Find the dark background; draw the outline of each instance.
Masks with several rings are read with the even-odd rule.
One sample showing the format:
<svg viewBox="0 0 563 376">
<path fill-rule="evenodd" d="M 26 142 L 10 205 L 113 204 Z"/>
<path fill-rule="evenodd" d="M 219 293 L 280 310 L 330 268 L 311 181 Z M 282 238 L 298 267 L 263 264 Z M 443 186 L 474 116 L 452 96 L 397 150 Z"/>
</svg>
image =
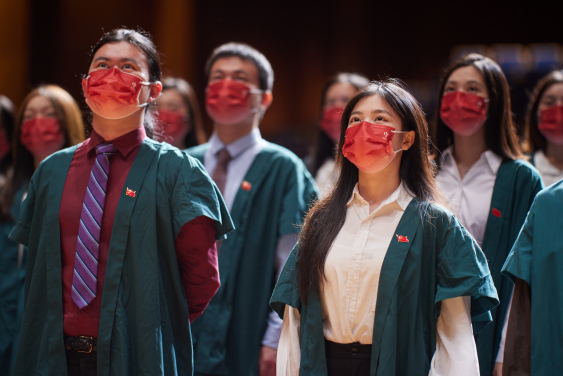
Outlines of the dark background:
<svg viewBox="0 0 563 376">
<path fill-rule="evenodd" d="M 284 144 L 303 156 L 312 140 L 320 106 L 320 94 L 326 78 L 340 71 L 360 72 L 372 79 L 395 77 L 405 80 L 431 119 L 434 113 L 435 93 L 440 74 L 451 59 L 464 51 L 476 50 L 502 61 L 513 90 L 513 108 L 519 126 L 525 109 L 527 91 L 548 68 L 555 67 L 563 58 L 559 44 L 550 46 L 558 56 L 538 69 L 532 46 L 539 43 L 563 43 L 563 6 L 536 1 L 514 2 L 470 1 L 426 2 L 338 0 L 316 1 L 258 1 L 106 0 L 92 1 L 0 0 L 0 93 L 9 96 L 17 105 L 32 87 L 41 83 L 56 83 L 69 91 L 85 109 L 80 86 L 81 75 L 87 72 L 88 51 L 104 31 L 123 26 L 143 29 L 151 33 L 163 56 L 165 73 L 186 78 L 195 88 L 201 103 L 206 83 L 203 74 L 204 63 L 214 47 L 229 41 L 245 42 L 262 51 L 272 64 L 276 77 L 274 85 L 274 101 L 260 127 L 265 138 Z M 206 116 L 206 131 L 210 133 L 210 121 Z"/>
</svg>

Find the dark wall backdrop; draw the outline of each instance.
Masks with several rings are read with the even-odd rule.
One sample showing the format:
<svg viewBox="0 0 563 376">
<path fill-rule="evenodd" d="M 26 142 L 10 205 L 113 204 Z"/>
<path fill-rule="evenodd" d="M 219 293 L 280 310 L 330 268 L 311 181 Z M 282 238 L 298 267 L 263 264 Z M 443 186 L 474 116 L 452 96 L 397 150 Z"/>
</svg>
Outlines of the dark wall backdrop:
<svg viewBox="0 0 563 376">
<path fill-rule="evenodd" d="M 87 68 L 88 51 L 105 30 L 123 26 L 134 28 L 140 27 L 151 33 L 164 56 L 164 70 L 167 74 L 183 76 L 193 84 L 202 103 L 206 84 L 203 74 L 204 63 L 215 46 L 230 41 L 246 42 L 263 52 L 272 64 L 276 77 L 274 85 L 274 101 L 261 126 L 263 136 L 291 146 L 302 155 L 311 140 L 320 105 L 320 92 L 327 77 L 339 71 L 361 72 L 372 79 L 389 76 L 404 79 L 419 96 L 429 117 L 433 116 L 434 110 L 428 91 L 450 59 L 451 50 L 457 45 L 512 43 L 563 43 L 563 6 L 537 2 L 451 1 L 447 2 L 331 0 L 320 1 L 144 0 L 53 1 L 39 0 L 17 0 L 28 4 L 25 13 L 19 12 L 16 18 L 0 13 L 0 21 L 8 19 L 11 25 L 25 34 L 28 44 L 16 48 L 21 53 L 12 55 L 26 68 L 17 90 L 0 76 L 0 93 L 11 97 L 18 104 L 25 91 L 40 83 L 57 83 L 72 93 L 86 110 L 81 94 L 80 81 Z M 2 32 L 0 47 L 9 45 L 10 35 Z M 0 10 L 5 9 L 10 0 L 0 0 Z M 523 103 L 519 103 L 516 112 L 522 112 Z M 210 121 L 206 118 L 206 128 L 210 132 Z M 0 75 L 11 75 L 5 69 Z"/>
</svg>

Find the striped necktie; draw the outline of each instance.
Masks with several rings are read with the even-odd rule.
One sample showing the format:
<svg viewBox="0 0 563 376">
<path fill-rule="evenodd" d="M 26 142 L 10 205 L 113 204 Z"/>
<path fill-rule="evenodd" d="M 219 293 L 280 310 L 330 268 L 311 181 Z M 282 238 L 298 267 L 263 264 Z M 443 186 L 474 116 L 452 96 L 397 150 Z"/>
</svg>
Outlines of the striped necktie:
<svg viewBox="0 0 563 376">
<path fill-rule="evenodd" d="M 225 194 L 225 190 L 227 178 L 228 165 L 232 158 L 231 157 L 227 149 L 223 147 L 217 154 L 217 165 L 213 173 L 212 178 L 223 195 Z"/>
<path fill-rule="evenodd" d="M 85 307 L 96 297 L 98 261 L 100 234 L 110 164 L 109 159 L 117 150 L 111 143 L 105 142 L 96 146 L 97 156 L 91 171 L 82 209 L 78 234 L 71 297 L 80 310 Z"/>
</svg>

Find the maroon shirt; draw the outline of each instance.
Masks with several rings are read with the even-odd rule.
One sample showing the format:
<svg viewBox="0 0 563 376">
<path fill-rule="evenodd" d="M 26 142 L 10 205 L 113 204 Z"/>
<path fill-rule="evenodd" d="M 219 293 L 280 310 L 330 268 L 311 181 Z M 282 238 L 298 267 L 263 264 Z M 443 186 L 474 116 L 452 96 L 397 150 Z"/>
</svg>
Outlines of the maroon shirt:
<svg viewBox="0 0 563 376">
<path fill-rule="evenodd" d="M 89 336 L 97 338 L 105 272 L 115 213 L 129 172 L 140 146 L 146 136 L 144 128 L 140 127 L 133 131 L 111 141 L 118 151 L 110 159 L 110 166 L 104 211 L 102 219 L 99 248 L 96 296 L 89 305 L 80 310 L 72 300 L 71 294 L 77 239 L 81 212 L 91 170 L 96 158 L 95 146 L 106 141 L 93 130 L 91 137 L 78 147 L 73 157 L 64 188 L 59 215 L 61 233 L 64 331 L 64 336 Z M 190 314 L 190 321 L 201 315 L 220 285 L 218 270 L 217 252 L 215 244 L 215 231 L 213 219 L 201 216 L 184 224 L 175 242 L 177 256 Z"/>
</svg>

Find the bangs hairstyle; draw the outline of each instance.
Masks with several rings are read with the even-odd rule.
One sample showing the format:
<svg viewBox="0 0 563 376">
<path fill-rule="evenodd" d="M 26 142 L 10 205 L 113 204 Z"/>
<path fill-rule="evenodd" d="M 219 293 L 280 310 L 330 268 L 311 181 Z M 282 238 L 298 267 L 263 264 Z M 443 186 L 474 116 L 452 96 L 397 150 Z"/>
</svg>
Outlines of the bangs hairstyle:
<svg viewBox="0 0 563 376">
<path fill-rule="evenodd" d="M 325 279 L 324 268 L 327 255 L 334 240 L 344 224 L 346 218 L 347 204 L 351 197 L 355 186 L 358 181 L 358 168 L 343 156 L 342 149 L 350 115 L 360 100 L 370 96 L 377 95 L 388 103 L 401 120 L 402 131 L 415 131 L 415 140 L 411 148 L 402 152 L 399 173 L 400 179 L 405 188 L 422 204 L 437 202 L 442 204 L 443 200 L 436 186 L 435 179 L 435 166 L 429 153 L 427 123 L 420 105 L 408 91 L 400 80 L 388 79 L 373 83 L 358 92 L 348 103 L 341 118 L 341 133 L 336 156 L 336 168 L 341 170 L 340 174 L 333 190 L 322 200 L 314 205 L 307 214 L 299 239 L 298 273 L 299 277 L 301 300 L 306 303 L 308 291 L 319 291 Z"/>
<path fill-rule="evenodd" d="M 5 188 L 0 196 L 0 222 L 5 222 L 9 220 L 13 220 L 11 213 L 11 206 L 15 195 L 22 186 L 31 179 L 35 169 L 33 156 L 28 149 L 23 146 L 20 140 L 20 135 L 25 111 L 29 102 L 34 98 L 38 96 L 43 96 L 47 98 L 54 108 L 56 117 L 60 124 L 62 129 L 65 141 L 62 148 L 66 148 L 77 144 L 85 140 L 85 135 L 84 126 L 80 110 L 76 102 L 70 94 L 60 87 L 56 85 L 41 85 L 29 93 L 24 99 L 18 113 L 12 139 L 12 148 L 14 164 L 14 172 L 7 182 Z"/>
<path fill-rule="evenodd" d="M 115 29 L 104 34 L 98 42 L 92 47 L 86 71 L 88 72 L 97 51 L 106 44 L 111 43 L 126 42 L 135 46 L 141 50 L 145 55 L 149 69 L 149 82 L 153 83 L 161 80 L 161 71 L 160 56 L 151 38 L 150 34 L 141 30 L 136 31 L 128 29 Z M 144 125 L 146 132 L 149 137 L 153 137 L 155 131 L 157 126 L 154 117 L 154 109 L 156 105 L 156 101 L 151 101 L 145 108 Z M 88 77 L 85 74 L 84 78 Z"/>
<path fill-rule="evenodd" d="M 253 63 L 257 68 L 259 76 L 259 89 L 266 91 L 273 91 L 274 73 L 270 63 L 264 55 L 249 45 L 241 43 L 229 42 L 231 43 L 223 44 L 214 50 L 206 63 L 205 72 L 206 82 L 209 82 L 210 73 L 212 65 L 219 59 L 235 56 Z"/>
<path fill-rule="evenodd" d="M 498 64 L 492 60 L 479 54 L 473 53 L 462 57 L 449 66 L 441 78 L 438 96 L 437 107 L 432 126 L 432 141 L 437 150 L 435 162 L 439 163 L 439 156 L 446 148 L 454 143 L 454 133 L 442 120 L 440 114 L 443 93 L 447 82 L 452 73 L 457 69 L 468 66 L 473 66 L 480 72 L 484 79 L 489 97 L 487 118 L 484 124 L 485 132 L 485 142 L 488 149 L 504 159 L 521 159 L 523 155 L 513 123 L 512 117 L 509 86 L 505 76 Z"/>
<path fill-rule="evenodd" d="M 559 83 L 563 83 L 563 70 L 556 70 L 551 72 L 542 79 L 533 90 L 527 111 L 526 117 L 525 136 L 525 151 L 529 153 L 533 153 L 539 150 L 545 151 L 547 144 L 545 137 L 541 133 L 538 128 L 538 123 L 539 117 L 538 110 L 539 104 L 545 91 L 555 84 Z"/>
<path fill-rule="evenodd" d="M 311 153 L 310 173 L 315 176 L 320 168 L 328 158 L 334 159 L 336 151 L 334 142 L 319 126 L 318 128 L 316 141 Z M 352 85 L 357 91 L 369 85 L 369 80 L 364 76 L 354 73 L 340 73 L 329 78 L 324 87 L 322 92 L 321 103 L 321 117 L 322 115 L 322 110 L 326 103 L 326 96 L 330 88 L 334 85 L 339 83 Z M 318 121 L 320 123 L 320 117 Z"/>
</svg>

